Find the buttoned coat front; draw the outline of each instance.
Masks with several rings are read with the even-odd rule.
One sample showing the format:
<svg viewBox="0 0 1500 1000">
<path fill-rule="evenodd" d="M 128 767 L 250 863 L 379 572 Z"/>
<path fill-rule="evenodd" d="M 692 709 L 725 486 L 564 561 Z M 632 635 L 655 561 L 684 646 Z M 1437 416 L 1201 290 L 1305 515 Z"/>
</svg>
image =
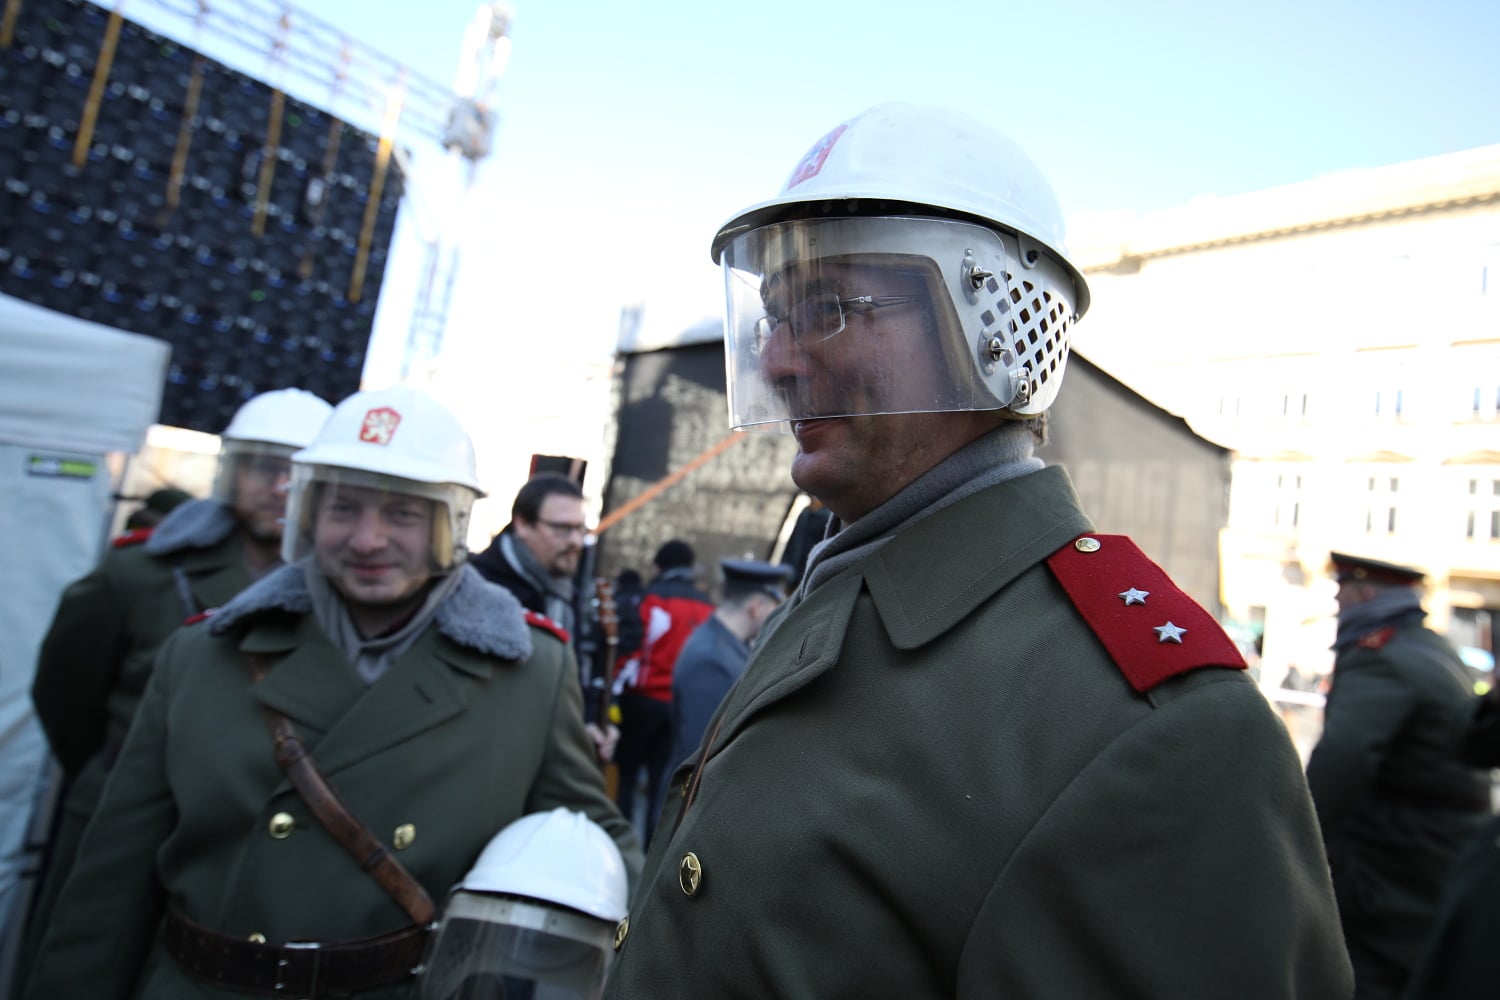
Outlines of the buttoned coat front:
<svg viewBox="0 0 1500 1000">
<path fill-rule="evenodd" d="M 605 995 L 616 1000 L 731 998 L 1005 997 L 1009 1000 L 1345 998 L 1352 987 L 1318 834 L 1299 763 L 1283 727 L 1243 671 L 1202 668 L 1137 694 L 1043 562 L 1090 527 L 1063 472 L 1049 469 L 977 492 L 914 524 L 774 618 L 715 721 L 693 799 L 669 795 Z M 678 789 L 689 780 L 692 761 L 673 777 Z"/>
<path fill-rule="evenodd" d="M 137 717 L 61 900 L 29 987 L 28 997 L 239 997 L 188 979 L 153 939 L 167 904 L 201 925 L 240 939 L 262 934 L 268 942 L 360 940 L 408 925 L 405 913 L 320 826 L 277 767 L 262 707 L 287 715 L 343 801 L 439 903 L 495 833 L 523 814 L 564 806 L 585 812 L 613 836 L 633 871 L 640 860 L 633 833 L 608 799 L 582 720 L 581 696 L 571 652 L 547 631 L 526 626 L 514 598 L 465 568 L 465 579 L 417 641 L 369 688 L 298 600 L 269 601 L 216 634 L 205 624 L 180 630 L 164 645 Z M 240 597 L 263 604 L 259 591 L 302 569 L 288 566 Z M 271 667 L 261 683 L 251 685 L 248 657 L 265 656 Z M 272 820 L 281 813 L 291 818 L 290 835 L 272 836 Z M 410 984 L 360 996 L 407 996 Z M 398 847 L 397 828 L 411 826 L 411 843 Z M 511 622 L 501 640 L 493 638 L 497 622 Z"/>
</svg>

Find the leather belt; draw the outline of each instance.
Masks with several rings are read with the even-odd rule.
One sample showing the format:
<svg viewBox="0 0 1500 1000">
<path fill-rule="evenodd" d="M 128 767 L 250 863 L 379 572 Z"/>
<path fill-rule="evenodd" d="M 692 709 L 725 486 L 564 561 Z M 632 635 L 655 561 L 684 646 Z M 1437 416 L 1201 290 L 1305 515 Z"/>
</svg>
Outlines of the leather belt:
<svg viewBox="0 0 1500 1000">
<path fill-rule="evenodd" d="M 234 990 L 270 996 L 309 998 L 344 995 L 399 982 L 412 976 L 420 963 L 429 933 L 428 926 L 413 925 L 383 936 L 350 942 L 292 942 L 276 945 L 223 935 L 193 922 L 170 910 L 163 925 L 163 947 L 184 970 L 198 980 Z"/>
</svg>

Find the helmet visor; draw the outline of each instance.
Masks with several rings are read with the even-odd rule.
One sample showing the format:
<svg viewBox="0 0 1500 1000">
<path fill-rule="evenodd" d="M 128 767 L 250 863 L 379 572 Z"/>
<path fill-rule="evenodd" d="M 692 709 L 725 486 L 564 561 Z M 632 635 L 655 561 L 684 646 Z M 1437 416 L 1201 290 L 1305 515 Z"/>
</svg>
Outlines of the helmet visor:
<svg viewBox="0 0 1500 1000">
<path fill-rule="evenodd" d="M 726 362 L 732 426 L 786 429 L 789 421 L 840 416 L 995 409 L 1007 405 L 1015 392 L 1009 380 L 991 358 L 991 344 L 973 307 L 980 298 L 972 284 L 977 280 L 996 327 L 1007 307 L 1007 248 L 998 233 L 966 223 L 901 216 L 790 221 L 765 226 L 736 237 L 724 251 L 727 306 Z"/>
<path fill-rule="evenodd" d="M 611 953 L 612 926 L 569 910 L 552 908 L 519 899 L 459 891 L 451 897 L 422 966 L 419 991 L 420 1000 L 594 1000 L 601 995 Z"/>
<path fill-rule="evenodd" d="M 450 483 L 426 483 L 360 470 L 303 463 L 292 462 L 292 478 L 286 512 L 287 529 L 283 532 L 281 553 L 283 561 L 291 563 L 314 551 L 314 529 L 320 495 L 330 489 L 345 486 L 432 501 L 434 508 L 430 540 L 431 568 L 434 573 L 448 572 L 466 560 L 468 554 L 465 539 L 475 491 L 466 486 Z"/>
</svg>

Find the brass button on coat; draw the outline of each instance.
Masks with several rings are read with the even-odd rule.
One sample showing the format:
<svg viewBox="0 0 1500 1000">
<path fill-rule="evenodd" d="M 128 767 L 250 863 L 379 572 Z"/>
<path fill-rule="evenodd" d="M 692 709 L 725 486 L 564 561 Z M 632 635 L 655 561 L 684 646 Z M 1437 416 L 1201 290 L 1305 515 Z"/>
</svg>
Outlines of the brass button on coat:
<svg viewBox="0 0 1500 1000">
<path fill-rule="evenodd" d="M 295 821 L 289 813 L 279 812 L 270 819 L 268 829 L 270 836 L 276 839 L 284 839 L 292 833 L 295 827 Z"/>
<path fill-rule="evenodd" d="M 409 847 L 416 840 L 416 830 L 414 824 L 402 824 L 396 828 L 393 837 L 393 845 L 398 850 L 403 850 Z"/>
<path fill-rule="evenodd" d="M 1099 551 L 1102 546 L 1100 542 L 1096 539 L 1091 537 L 1084 537 L 1075 541 L 1075 548 L 1079 551 L 1085 553 L 1091 553 Z"/>
<path fill-rule="evenodd" d="M 681 862 L 679 871 L 680 885 L 685 894 L 691 897 L 699 891 L 703 877 L 703 869 L 698 857 L 692 852 L 687 852 Z"/>
<path fill-rule="evenodd" d="M 621 948 L 629 932 L 629 919 L 628 916 L 618 923 L 615 933 L 614 940 L 614 949 L 617 951 Z"/>
</svg>

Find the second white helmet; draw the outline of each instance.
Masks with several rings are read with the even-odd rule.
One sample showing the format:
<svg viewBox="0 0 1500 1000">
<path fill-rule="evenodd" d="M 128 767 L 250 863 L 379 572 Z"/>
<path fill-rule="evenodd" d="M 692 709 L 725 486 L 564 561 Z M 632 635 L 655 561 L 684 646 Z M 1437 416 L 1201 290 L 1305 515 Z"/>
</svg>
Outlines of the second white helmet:
<svg viewBox="0 0 1500 1000">
<path fill-rule="evenodd" d="M 471 439 L 455 415 L 429 395 L 406 387 L 357 392 L 338 404 L 313 441 L 292 456 L 292 476 L 286 523 L 296 529 L 283 532 L 282 557 L 288 563 L 311 550 L 314 485 L 321 483 L 347 483 L 432 499 L 446 515 L 435 517 L 432 550 L 435 569 L 448 571 L 467 558 L 466 534 L 473 501 L 485 495 L 478 482 L 476 458 Z"/>
</svg>

